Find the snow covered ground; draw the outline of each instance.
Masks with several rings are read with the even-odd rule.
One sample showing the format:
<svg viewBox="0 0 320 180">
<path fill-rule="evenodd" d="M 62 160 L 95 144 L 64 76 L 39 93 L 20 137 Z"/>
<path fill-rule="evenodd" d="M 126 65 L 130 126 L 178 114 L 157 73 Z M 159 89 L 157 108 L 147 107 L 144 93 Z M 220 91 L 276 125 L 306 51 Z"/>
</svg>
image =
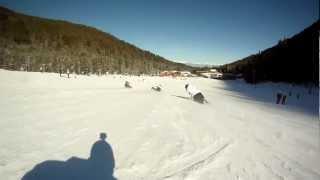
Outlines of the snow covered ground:
<svg viewBox="0 0 320 180">
<path fill-rule="evenodd" d="M 19 179 L 39 163 L 49 160 L 65 161 L 72 157 L 88 159 L 92 144 L 97 140 L 100 132 L 107 132 L 107 142 L 112 146 L 116 165 L 114 176 L 119 179 L 152 179 L 200 179 L 220 179 L 224 180 L 233 179 L 300 179 L 316 180 L 320 179 L 320 139 L 318 114 L 319 106 L 319 90 L 314 90 L 310 95 L 303 87 L 269 83 L 254 86 L 246 84 L 241 81 L 223 81 L 200 78 L 178 79 L 159 77 L 142 77 L 113 75 L 105 76 L 80 76 L 69 78 L 60 78 L 58 74 L 49 73 L 13 72 L 0 69 L 0 179 L 13 180 Z M 209 103 L 204 105 L 188 100 L 184 87 L 185 82 L 190 82 L 204 92 Z M 280 89 L 286 92 L 292 91 L 287 105 L 275 105 L 275 92 Z M 162 84 L 163 92 L 152 91 L 151 86 Z M 124 88 L 125 80 L 131 81 L 133 89 Z M 295 98 L 297 93 L 301 95 L 300 99 Z"/>
</svg>

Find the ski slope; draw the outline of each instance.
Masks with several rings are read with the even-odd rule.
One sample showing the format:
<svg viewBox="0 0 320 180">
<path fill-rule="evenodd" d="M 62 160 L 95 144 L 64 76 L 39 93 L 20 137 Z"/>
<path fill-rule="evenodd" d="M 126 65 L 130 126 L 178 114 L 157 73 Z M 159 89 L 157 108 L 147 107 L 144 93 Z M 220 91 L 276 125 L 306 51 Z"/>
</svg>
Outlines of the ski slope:
<svg viewBox="0 0 320 180">
<path fill-rule="evenodd" d="M 240 81 L 223 81 L 200 78 L 145 77 L 112 75 L 104 76 L 72 76 L 68 79 L 53 73 L 19 72 L 0 70 L 0 179 L 11 180 L 20 179 L 36 165 L 48 160 L 66 161 L 72 157 L 88 159 L 92 145 L 98 138 L 100 132 L 107 133 L 107 141 L 112 147 L 115 159 L 115 168 L 114 177 L 121 180 L 161 179 L 176 180 L 195 180 L 218 179 L 225 180 L 256 179 L 267 180 L 300 179 L 316 180 L 320 179 L 320 139 L 318 113 L 319 90 L 314 88 L 310 95 L 305 88 L 298 86 L 293 87 L 286 84 L 267 83 L 253 86 Z M 194 85 L 203 92 L 209 103 L 203 105 L 189 100 L 183 86 L 187 82 Z M 293 93 L 286 105 L 275 105 L 275 93 L 279 90 Z M 163 88 L 162 92 L 151 91 L 151 87 L 161 84 Z M 126 80 L 131 81 L 132 89 L 123 88 Z M 295 98 L 297 93 L 301 95 L 300 99 Z"/>
</svg>

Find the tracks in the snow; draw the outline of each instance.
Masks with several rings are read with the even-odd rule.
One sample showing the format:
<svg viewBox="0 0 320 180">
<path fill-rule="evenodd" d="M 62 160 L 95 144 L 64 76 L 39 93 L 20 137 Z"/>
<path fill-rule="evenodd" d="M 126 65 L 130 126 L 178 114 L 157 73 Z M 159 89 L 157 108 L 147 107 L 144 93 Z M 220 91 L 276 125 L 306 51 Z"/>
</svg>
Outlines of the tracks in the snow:
<svg viewBox="0 0 320 180">
<path fill-rule="evenodd" d="M 165 179 L 170 178 L 176 176 L 180 176 L 185 177 L 192 172 L 210 163 L 211 163 L 224 151 L 233 143 L 231 142 L 229 142 L 222 145 L 213 152 L 194 162 L 180 169 L 170 173 L 167 175 L 159 179 Z"/>
</svg>

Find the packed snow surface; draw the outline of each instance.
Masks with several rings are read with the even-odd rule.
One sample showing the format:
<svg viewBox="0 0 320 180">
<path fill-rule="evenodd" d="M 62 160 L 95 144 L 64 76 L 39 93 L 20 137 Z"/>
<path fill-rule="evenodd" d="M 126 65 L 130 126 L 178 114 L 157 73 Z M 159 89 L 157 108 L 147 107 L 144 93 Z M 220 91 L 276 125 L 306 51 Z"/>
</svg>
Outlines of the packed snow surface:
<svg viewBox="0 0 320 180">
<path fill-rule="evenodd" d="M 0 70 L 0 179 L 9 180 L 20 179 L 38 164 L 50 160 L 65 162 L 72 157 L 88 159 L 91 147 L 98 139 L 99 133 L 104 132 L 108 135 L 106 140 L 112 148 L 115 160 L 114 177 L 121 180 L 150 179 L 181 179 L 194 180 L 219 179 L 223 180 L 250 179 L 297 179 L 320 180 L 320 148 L 318 111 L 319 89 L 312 89 L 310 93 L 307 88 L 278 83 L 266 83 L 258 85 L 249 85 L 240 80 L 232 81 L 223 81 L 200 78 L 183 78 L 111 75 L 103 76 L 81 76 L 61 77 L 54 73 L 16 72 Z M 185 83 L 190 83 L 202 91 L 209 104 L 200 104 L 190 100 L 184 88 Z M 288 94 L 288 100 L 286 105 L 275 104 L 275 93 L 280 90 Z M 152 91 L 151 86 L 161 85 L 162 92 Z M 133 88 L 124 88 L 124 81 L 129 81 Z"/>
</svg>

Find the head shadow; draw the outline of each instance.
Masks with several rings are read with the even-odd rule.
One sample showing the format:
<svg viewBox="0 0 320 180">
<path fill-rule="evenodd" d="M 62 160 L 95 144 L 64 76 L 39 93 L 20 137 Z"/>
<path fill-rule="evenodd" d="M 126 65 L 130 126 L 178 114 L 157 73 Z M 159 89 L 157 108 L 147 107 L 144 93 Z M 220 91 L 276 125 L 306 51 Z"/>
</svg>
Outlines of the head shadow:
<svg viewBox="0 0 320 180">
<path fill-rule="evenodd" d="M 25 174 L 21 179 L 24 180 L 69 180 L 73 179 L 80 180 L 117 180 L 113 176 L 115 162 L 112 148 L 111 148 L 110 144 L 105 141 L 106 137 L 105 133 L 100 133 L 100 139 L 93 144 L 91 150 L 89 159 L 83 159 L 76 157 L 72 157 L 66 161 L 61 161 L 51 160 L 45 161 L 36 165 L 33 169 Z"/>
</svg>

